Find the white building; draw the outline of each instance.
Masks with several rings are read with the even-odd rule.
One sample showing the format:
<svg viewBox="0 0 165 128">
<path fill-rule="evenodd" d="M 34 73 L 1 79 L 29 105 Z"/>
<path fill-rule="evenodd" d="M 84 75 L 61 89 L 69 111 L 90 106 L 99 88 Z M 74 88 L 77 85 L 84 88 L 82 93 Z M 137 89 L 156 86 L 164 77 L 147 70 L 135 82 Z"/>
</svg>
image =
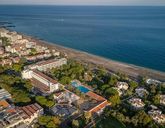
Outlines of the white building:
<svg viewBox="0 0 165 128">
<path fill-rule="evenodd" d="M 138 109 L 142 109 L 145 105 L 141 99 L 139 98 L 131 98 L 131 100 L 130 98 L 128 102 L 132 105 L 133 108 Z"/>
<path fill-rule="evenodd" d="M 27 42 L 26 44 L 26 48 L 35 48 L 36 44 L 36 42 Z"/>
<path fill-rule="evenodd" d="M 11 42 L 12 43 L 18 40 L 22 39 L 22 35 L 17 34 L 17 32 L 11 32 L 5 33 L 8 31 L 1 33 L 1 37 L 7 37 Z"/>
<path fill-rule="evenodd" d="M 117 82 L 116 86 L 114 87 L 113 88 L 117 90 L 120 96 L 127 90 L 128 90 L 129 87 L 127 83 L 125 82 Z"/>
<path fill-rule="evenodd" d="M 160 104 L 165 105 L 165 95 L 160 95 Z"/>
<path fill-rule="evenodd" d="M 66 90 L 64 91 L 59 93 L 55 93 L 54 95 L 54 99 L 57 100 L 58 103 L 62 103 L 69 102 L 71 105 L 71 103 L 76 101 L 80 99 L 80 97 L 75 94 L 74 93 L 69 91 L 70 90 Z"/>
<path fill-rule="evenodd" d="M 22 73 L 22 77 L 25 79 L 30 79 L 34 87 L 40 92 L 44 95 L 47 95 L 53 92 L 58 90 L 60 85 L 58 82 L 42 73 L 42 72 L 35 70 L 24 70 Z"/>
<path fill-rule="evenodd" d="M 162 111 L 158 110 L 153 110 L 153 109 L 149 111 L 148 112 L 148 113 L 156 123 L 161 124 L 165 124 L 165 114 L 162 114 Z"/>
<path fill-rule="evenodd" d="M 144 95 L 148 95 L 149 93 L 146 89 L 142 88 L 136 88 L 135 90 L 136 94 L 140 97 L 143 97 Z"/>
<path fill-rule="evenodd" d="M 120 89 L 127 90 L 129 86 L 128 85 L 126 82 L 117 82 L 116 87 Z"/>
<path fill-rule="evenodd" d="M 0 99 L 11 99 L 11 94 L 7 91 L 4 89 L 0 89 Z"/>
<path fill-rule="evenodd" d="M 66 58 L 63 58 L 59 59 L 54 59 L 41 61 L 35 64 L 31 65 L 28 66 L 29 69 L 38 69 L 40 71 L 46 71 L 46 70 L 59 67 L 65 64 L 67 64 L 67 59 Z"/>
<path fill-rule="evenodd" d="M 157 80 L 153 79 L 147 79 L 146 82 L 148 84 L 157 84 L 155 85 L 160 84 L 161 84 L 161 82 Z"/>
</svg>

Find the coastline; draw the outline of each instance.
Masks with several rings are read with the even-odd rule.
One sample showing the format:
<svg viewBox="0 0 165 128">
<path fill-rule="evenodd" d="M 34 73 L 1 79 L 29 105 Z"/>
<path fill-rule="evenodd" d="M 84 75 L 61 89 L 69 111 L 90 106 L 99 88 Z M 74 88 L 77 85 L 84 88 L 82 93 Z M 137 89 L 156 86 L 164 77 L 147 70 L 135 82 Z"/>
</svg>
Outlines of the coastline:
<svg viewBox="0 0 165 128">
<path fill-rule="evenodd" d="M 34 37 L 30 36 L 20 33 L 21 34 L 26 38 L 30 39 L 31 40 L 35 41 L 40 44 L 48 47 L 54 49 L 56 49 L 61 52 L 67 54 L 67 57 L 71 59 L 77 60 L 78 61 L 95 65 L 100 66 L 101 66 L 107 69 L 111 72 L 113 73 L 120 72 L 125 74 L 134 79 L 138 78 L 140 76 L 145 76 L 165 82 L 165 73 L 160 71 L 155 71 L 157 70 L 150 69 L 143 67 L 138 66 L 131 64 L 124 63 L 102 57 L 85 52 L 70 48 L 66 47 L 56 44 L 39 39 L 36 38 L 38 37 Z"/>
</svg>

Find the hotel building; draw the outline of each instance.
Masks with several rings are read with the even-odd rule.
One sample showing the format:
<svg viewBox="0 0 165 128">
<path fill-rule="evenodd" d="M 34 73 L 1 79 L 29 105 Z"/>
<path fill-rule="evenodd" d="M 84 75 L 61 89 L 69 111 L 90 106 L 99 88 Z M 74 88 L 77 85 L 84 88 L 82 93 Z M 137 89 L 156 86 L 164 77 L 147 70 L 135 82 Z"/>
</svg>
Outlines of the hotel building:
<svg viewBox="0 0 165 128">
<path fill-rule="evenodd" d="M 65 64 L 67 64 L 67 59 L 65 58 L 62 58 L 58 59 L 54 59 L 41 61 L 35 64 L 31 65 L 30 65 L 26 68 L 31 69 L 36 69 L 40 71 L 47 71 L 49 69 L 56 68 L 61 66 Z"/>
<path fill-rule="evenodd" d="M 41 72 L 37 70 L 33 69 L 34 70 L 24 70 L 22 73 L 22 77 L 25 79 L 30 79 L 32 83 L 32 84 L 34 87 L 35 92 L 38 92 L 42 94 L 43 95 L 48 95 L 52 93 L 53 92 L 58 90 L 60 85 L 58 82 L 51 78 Z"/>
</svg>

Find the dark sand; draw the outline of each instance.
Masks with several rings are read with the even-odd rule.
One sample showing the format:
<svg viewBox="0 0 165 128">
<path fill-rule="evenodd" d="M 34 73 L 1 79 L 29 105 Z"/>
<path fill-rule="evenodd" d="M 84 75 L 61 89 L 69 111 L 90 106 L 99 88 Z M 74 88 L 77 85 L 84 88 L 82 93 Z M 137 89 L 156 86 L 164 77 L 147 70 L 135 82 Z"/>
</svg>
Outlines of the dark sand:
<svg viewBox="0 0 165 128">
<path fill-rule="evenodd" d="M 146 76 L 155 79 L 163 81 L 165 81 L 165 73 L 163 72 L 158 71 L 141 67 L 133 65 L 120 62 L 115 61 L 101 57 L 84 52 L 69 48 L 64 47 L 53 43 L 51 43 L 34 38 L 30 37 L 31 36 L 26 36 L 26 38 L 30 38 L 35 41 L 39 43 L 40 44 L 47 46 L 50 48 L 56 49 L 56 50 L 66 54 L 68 58 L 74 59 L 78 61 L 93 64 L 99 66 L 101 66 L 105 68 L 114 73 L 116 72 L 120 72 L 125 74 L 131 77 L 131 78 L 135 78 L 135 79 L 139 76 Z"/>
</svg>

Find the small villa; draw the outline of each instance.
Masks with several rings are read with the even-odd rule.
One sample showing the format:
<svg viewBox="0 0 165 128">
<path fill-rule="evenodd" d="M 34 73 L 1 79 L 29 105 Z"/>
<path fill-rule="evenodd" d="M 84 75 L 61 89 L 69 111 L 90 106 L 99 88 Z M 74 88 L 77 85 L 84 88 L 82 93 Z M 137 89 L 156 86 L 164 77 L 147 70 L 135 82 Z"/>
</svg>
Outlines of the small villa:
<svg viewBox="0 0 165 128">
<path fill-rule="evenodd" d="M 81 98 L 72 92 L 66 89 L 63 91 L 59 92 L 55 92 L 54 97 L 54 98 L 57 102 L 58 103 L 69 103 L 70 104 L 80 99 Z"/>
<path fill-rule="evenodd" d="M 130 100 L 128 101 L 131 105 L 133 108 L 138 110 L 143 108 L 145 105 L 143 101 L 139 98 L 130 98 L 132 99 L 128 99 Z"/>
<path fill-rule="evenodd" d="M 148 113 L 156 123 L 163 124 L 165 124 L 165 114 L 162 114 L 162 111 L 158 110 L 159 109 L 155 110 L 153 109 L 149 111 L 148 112 Z"/>
<path fill-rule="evenodd" d="M 142 88 L 136 88 L 135 90 L 136 94 L 140 97 L 143 97 L 144 95 L 148 95 L 149 93 L 146 89 Z"/>
<path fill-rule="evenodd" d="M 165 105 L 165 95 L 160 95 L 160 104 Z"/>
</svg>

